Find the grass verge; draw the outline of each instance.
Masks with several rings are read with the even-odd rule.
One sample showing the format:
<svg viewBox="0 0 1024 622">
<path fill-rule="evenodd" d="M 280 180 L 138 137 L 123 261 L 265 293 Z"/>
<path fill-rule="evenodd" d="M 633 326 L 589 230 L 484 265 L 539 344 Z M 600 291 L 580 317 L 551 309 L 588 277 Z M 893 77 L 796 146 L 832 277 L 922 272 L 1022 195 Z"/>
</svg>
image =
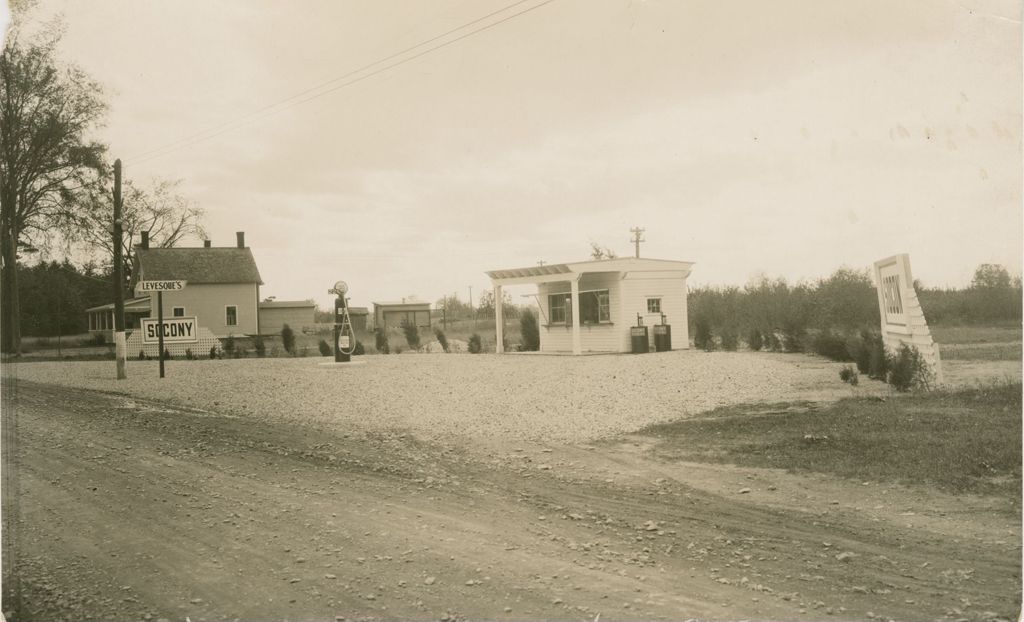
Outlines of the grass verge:
<svg viewBox="0 0 1024 622">
<path fill-rule="evenodd" d="M 849 398 L 827 406 L 804 404 L 781 404 L 766 410 L 764 406 L 718 408 L 698 420 L 686 420 L 649 427 L 640 433 L 661 439 L 655 451 L 660 457 L 675 460 L 732 463 L 742 465 L 824 473 L 860 480 L 889 481 L 912 485 L 927 485 L 951 492 L 1021 496 L 1021 382 L 895 397 L 882 401 L 875 398 Z"/>
</svg>

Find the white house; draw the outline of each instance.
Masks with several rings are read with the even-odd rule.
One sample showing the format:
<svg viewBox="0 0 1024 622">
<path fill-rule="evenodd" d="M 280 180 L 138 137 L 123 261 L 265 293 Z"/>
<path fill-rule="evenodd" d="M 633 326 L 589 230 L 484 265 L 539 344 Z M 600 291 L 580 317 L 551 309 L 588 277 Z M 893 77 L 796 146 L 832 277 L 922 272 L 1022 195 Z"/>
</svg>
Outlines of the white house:
<svg viewBox="0 0 1024 622">
<path fill-rule="evenodd" d="M 693 262 L 632 258 L 609 259 L 489 271 L 496 301 L 502 300 L 502 287 L 536 283 L 539 310 L 540 352 L 581 354 L 585 352 L 631 352 L 630 328 L 641 323 L 647 327 L 663 323 L 671 325 L 673 350 L 689 348 L 687 305 L 687 279 L 693 266 Z M 497 352 L 502 352 L 502 304 L 496 304 Z M 653 331 L 649 329 L 649 339 L 653 339 Z"/>
</svg>

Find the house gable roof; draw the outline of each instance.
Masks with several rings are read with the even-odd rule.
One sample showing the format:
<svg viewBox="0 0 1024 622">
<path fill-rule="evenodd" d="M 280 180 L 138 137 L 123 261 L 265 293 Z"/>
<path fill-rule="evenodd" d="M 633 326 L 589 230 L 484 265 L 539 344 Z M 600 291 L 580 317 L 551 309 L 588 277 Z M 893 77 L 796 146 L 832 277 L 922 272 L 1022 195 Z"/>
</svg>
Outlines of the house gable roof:
<svg viewBox="0 0 1024 622">
<path fill-rule="evenodd" d="M 192 284 L 217 284 L 248 283 L 263 284 L 251 250 L 247 247 L 218 247 L 202 248 L 164 248 L 136 249 L 131 287 L 134 288 L 138 280 L 185 280 Z"/>
</svg>

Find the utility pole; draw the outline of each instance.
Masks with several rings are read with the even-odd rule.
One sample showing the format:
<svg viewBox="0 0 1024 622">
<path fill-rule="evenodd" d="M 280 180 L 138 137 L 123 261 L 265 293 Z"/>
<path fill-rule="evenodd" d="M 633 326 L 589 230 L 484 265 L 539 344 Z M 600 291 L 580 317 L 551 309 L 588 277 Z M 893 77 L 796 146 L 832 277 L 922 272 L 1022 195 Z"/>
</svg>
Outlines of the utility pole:
<svg viewBox="0 0 1024 622">
<path fill-rule="evenodd" d="M 645 230 L 645 229 L 637 227 L 629 230 L 635 235 L 631 241 L 635 243 L 635 257 L 640 259 L 640 243 L 646 241 L 641 237 Z"/>
<path fill-rule="evenodd" d="M 121 179 L 121 162 L 118 158 L 114 164 L 114 189 L 113 193 L 114 207 L 113 235 L 114 255 L 114 288 L 115 302 L 114 335 L 117 380 L 127 379 L 126 366 L 126 351 L 124 317 L 124 294 L 122 244 L 123 246 Z"/>
</svg>

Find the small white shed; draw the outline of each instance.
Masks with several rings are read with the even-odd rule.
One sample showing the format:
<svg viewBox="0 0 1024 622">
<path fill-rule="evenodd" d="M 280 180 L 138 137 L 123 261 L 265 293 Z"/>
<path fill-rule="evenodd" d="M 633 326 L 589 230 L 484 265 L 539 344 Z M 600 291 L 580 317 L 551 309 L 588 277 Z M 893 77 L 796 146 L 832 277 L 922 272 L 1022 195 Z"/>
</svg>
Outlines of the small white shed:
<svg viewBox="0 0 1024 622">
<path fill-rule="evenodd" d="M 494 286 L 495 300 L 501 300 L 503 286 L 537 284 L 541 352 L 581 354 L 587 352 L 631 352 L 630 328 L 641 323 L 649 327 L 663 323 L 671 325 L 673 350 L 689 348 L 687 304 L 687 279 L 694 264 L 690 262 L 640 258 L 617 258 L 490 271 L 486 273 Z M 502 352 L 502 305 L 495 305 L 497 333 L 497 352 Z M 649 339 L 653 340 L 653 331 L 649 329 Z"/>
</svg>

